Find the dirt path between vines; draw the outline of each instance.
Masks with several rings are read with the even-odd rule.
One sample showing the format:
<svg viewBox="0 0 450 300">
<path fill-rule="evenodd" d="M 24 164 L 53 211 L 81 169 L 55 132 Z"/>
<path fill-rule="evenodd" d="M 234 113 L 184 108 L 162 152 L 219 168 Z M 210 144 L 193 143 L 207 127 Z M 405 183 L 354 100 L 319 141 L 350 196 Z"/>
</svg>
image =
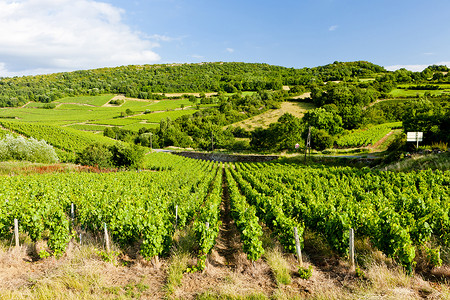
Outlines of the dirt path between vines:
<svg viewBox="0 0 450 300">
<path fill-rule="evenodd" d="M 375 150 L 376 149 L 390 137 L 388 136 L 391 136 L 394 132 L 394 130 L 392 130 L 388 133 L 382 138 L 374 144 L 367 147 L 369 149 Z"/>
<path fill-rule="evenodd" d="M 186 299 L 194 299 L 202 294 L 209 293 L 223 295 L 228 295 L 239 297 L 247 295 L 263 294 L 270 298 L 278 287 L 272 277 L 270 269 L 266 262 L 261 259 L 254 263 L 248 260 L 242 249 L 242 244 L 240 240 L 240 234 L 231 215 L 230 208 L 230 201 L 224 173 L 223 176 L 223 192 L 220 217 L 222 223 L 220 227 L 216 243 L 211 253 L 207 259 L 207 268 L 201 273 L 197 273 L 185 274 L 180 288 L 174 294 L 175 298 Z"/>
</svg>

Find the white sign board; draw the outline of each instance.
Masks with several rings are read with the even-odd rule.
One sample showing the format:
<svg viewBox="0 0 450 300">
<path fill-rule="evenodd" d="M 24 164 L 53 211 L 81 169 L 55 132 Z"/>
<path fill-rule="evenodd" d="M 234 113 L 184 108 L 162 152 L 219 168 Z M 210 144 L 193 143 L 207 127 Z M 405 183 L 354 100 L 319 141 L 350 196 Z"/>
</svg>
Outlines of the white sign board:
<svg viewBox="0 0 450 300">
<path fill-rule="evenodd" d="M 407 142 L 422 142 L 423 138 L 423 132 L 407 132 Z"/>
</svg>

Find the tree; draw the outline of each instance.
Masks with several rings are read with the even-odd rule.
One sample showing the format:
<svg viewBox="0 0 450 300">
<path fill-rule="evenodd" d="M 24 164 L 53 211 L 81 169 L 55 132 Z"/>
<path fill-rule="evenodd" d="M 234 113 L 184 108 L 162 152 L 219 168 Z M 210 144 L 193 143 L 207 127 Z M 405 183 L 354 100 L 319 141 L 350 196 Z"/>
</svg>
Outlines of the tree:
<svg viewBox="0 0 450 300">
<path fill-rule="evenodd" d="M 138 145 L 120 144 L 115 144 L 109 148 L 112 154 L 112 161 L 115 166 L 119 167 L 123 167 L 131 169 L 137 169 L 142 167 L 144 155 L 144 149 Z"/>
<path fill-rule="evenodd" d="M 294 149 L 296 143 L 304 145 L 304 141 L 302 137 L 305 127 L 301 119 L 297 118 L 290 114 L 286 113 L 278 119 L 278 122 L 270 124 L 268 129 L 259 128 L 255 129 L 252 134 L 250 145 L 253 149 L 260 150 L 262 149 L 275 150 Z"/>
<path fill-rule="evenodd" d="M 312 148 L 313 148 L 320 151 L 332 147 L 335 139 L 326 131 L 321 129 L 313 128 L 311 132 L 311 140 Z"/>
<path fill-rule="evenodd" d="M 403 118 L 403 127 L 406 132 L 414 132 L 419 131 L 424 132 L 424 143 L 430 144 L 433 142 L 450 142 L 450 105 L 446 102 L 434 102 L 424 99 L 418 99 L 420 100 L 410 102 L 406 108 L 406 111 Z"/>
<path fill-rule="evenodd" d="M 303 119 L 308 125 L 318 129 L 324 130 L 330 134 L 333 135 L 340 133 L 343 129 L 342 127 L 343 123 L 341 117 L 335 113 L 331 111 L 327 111 L 323 108 L 317 108 L 309 111 L 305 114 Z"/>
<path fill-rule="evenodd" d="M 101 169 L 113 167 L 112 153 L 108 147 L 104 145 L 100 144 L 93 144 L 86 147 L 82 152 L 77 155 L 77 159 L 76 161 L 78 164 L 92 166 L 96 166 Z"/>
</svg>

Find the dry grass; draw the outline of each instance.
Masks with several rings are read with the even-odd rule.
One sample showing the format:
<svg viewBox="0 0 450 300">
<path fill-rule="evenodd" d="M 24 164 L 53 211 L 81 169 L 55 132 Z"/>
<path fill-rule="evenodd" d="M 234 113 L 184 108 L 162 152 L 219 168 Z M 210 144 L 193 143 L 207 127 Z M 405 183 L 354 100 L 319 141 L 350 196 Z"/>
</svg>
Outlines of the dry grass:
<svg viewBox="0 0 450 300">
<path fill-rule="evenodd" d="M 19 248 L 8 250 L 3 246 L 0 252 L 0 299 L 102 299 L 135 298 L 139 297 L 148 298 L 159 298 L 163 297 L 164 268 L 157 269 L 143 265 L 137 260 L 131 265 L 127 265 L 119 260 L 117 264 L 103 261 L 99 255 L 99 248 L 91 242 L 85 245 L 71 244 L 63 257 L 59 259 L 52 257 L 32 262 L 30 255 L 33 244 L 25 244 Z"/>
<path fill-rule="evenodd" d="M 405 172 L 415 170 L 419 170 L 428 169 L 445 171 L 446 170 L 450 170 L 450 152 L 445 153 L 424 155 L 415 154 L 410 158 L 406 158 L 399 161 L 383 167 L 382 170 L 391 171 L 401 172 Z"/>
<path fill-rule="evenodd" d="M 245 128 L 244 129 L 249 131 L 259 127 L 267 128 L 271 123 L 277 122 L 280 117 L 285 113 L 289 113 L 295 116 L 295 117 L 302 118 L 305 112 L 309 110 L 316 108 L 312 103 L 300 102 L 281 102 L 281 109 L 270 110 L 266 112 L 261 114 L 239 122 L 233 124 L 229 126 Z"/>
</svg>

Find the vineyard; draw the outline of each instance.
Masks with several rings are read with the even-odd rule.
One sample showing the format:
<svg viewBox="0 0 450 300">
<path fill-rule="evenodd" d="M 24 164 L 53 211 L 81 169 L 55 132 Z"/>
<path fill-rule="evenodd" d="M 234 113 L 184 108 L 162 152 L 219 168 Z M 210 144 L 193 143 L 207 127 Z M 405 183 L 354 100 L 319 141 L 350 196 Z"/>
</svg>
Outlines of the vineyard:
<svg viewBox="0 0 450 300">
<path fill-rule="evenodd" d="M 153 153 L 147 158 L 147 171 L 132 171 L 113 173 L 70 173 L 1 177 L 0 208 L 0 238 L 9 242 L 13 236 L 14 219 L 18 220 L 18 230 L 22 236 L 26 236 L 34 243 L 45 240 L 47 246 L 37 254 L 43 259 L 48 256 L 63 257 L 70 243 L 82 244 L 87 236 L 102 237 L 106 229 L 113 244 L 121 250 L 136 244 L 140 255 L 148 261 L 173 255 L 176 242 L 175 234 L 192 230 L 196 245 L 191 250 L 195 258 L 184 272 L 203 271 L 208 268 L 208 261 L 222 227 L 224 200 L 229 206 L 229 212 L 237 229 L 241 249 L 250 263 L 266 261 L 269 249 L 264 236 L 269 232 L 274 243 L 282 246 L 285 254 L 295 253 L 296 245 L 292 228 L 297 227 L 301 248 L 306 247 L 305 232 L 322 237 L 334 255 L 345 261 L 349 254 L 349 229 L 353 229 L 358 240 L 368 240 L 372 246 L 394 261 L 409 274 L 414 274 L 416 265 L 425 253 L 432 266 L 449 265 L 447 251 L 450 239 L 450 172 L 424 171 L 405 173 L 384 172 L 343 167 L 305 166 L 277 163 L 244 163 L 226 164 L 209 161 L 199 161 L 163 153 Z M 365 262 L 358 260 L 358 252 L 356 264 L 366 268 Z"/>
<path fill-rule="evenodd" d="M 37 124 L 13 121 L 0 121 L 0 125 L 16 133 L 22 134 L 28 137 L 32 137 L 39 140 L 43 139 L 55 147 L 59 149 L 71 152 L 77 152 L 91 144 L 97 142 L 101 142 L 105 144 L 110 145 L 114 143 L 112 140 L 102 135 L 96 135 L 87 132 L 83 132 L 69 128 L 65 128 L 56 126 L 41 124 Z"/>
<path fill-rule="evenodd" d="M 387 123 L 373 126 L 366 129 L 359 129 L 348 133 L 338 138 L 336 142 L 337 146 L 343 148 L 354 147 L 358 147 L 372 145 L 381 139 L 391 131 L 395 128 L 401 128 L 401 122 L 396 122 L 392 123 Z"/>
</svg>

